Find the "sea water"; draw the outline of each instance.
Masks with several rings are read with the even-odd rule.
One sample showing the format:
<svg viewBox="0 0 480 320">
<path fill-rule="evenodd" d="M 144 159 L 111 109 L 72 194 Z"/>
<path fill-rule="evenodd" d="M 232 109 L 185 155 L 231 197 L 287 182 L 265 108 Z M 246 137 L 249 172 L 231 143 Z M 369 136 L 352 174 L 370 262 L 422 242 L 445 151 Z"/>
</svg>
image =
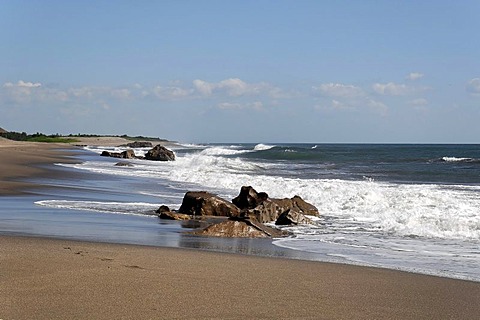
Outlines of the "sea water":
<svg viewBox="0 0 480 320">
<path fill-rule="evenodd" d="M 172 147 L 176 155 L 176 162 L 157 162 L 142 160 L 124 160 L 100 157 L 102 150 L 122 152 L 126 148 L 84 147 L 90 153 L 82 163 L 57 165 L 96 174 L 95 186 L 87 186 L 89 196 L 78 196 L 78 191 L 69 197 L 52 197 L 35 201 L 37 206 L 116 215 L 150 215 L 161 203 L 177 210 L 185 192 L 191 190 L 207 190 L 227 199 L 235 197 L 242 186 L 249 185 L 273 198 L 300 196 L 317 207 L 322 215 L 311 224 L 283 228 L 293 233 L 292 237 L 273 239 L 276 246 L 314 255 L 321 260 L 382 267 L 480 281 L 480 145 L 474 145 L 286 144 L 273 144 L 207 144 L 203 145 L 179 144 Z M 98 197 L 91 197 L 92 187 L 101 190 Z M 148 149 L 133 149 L 137 155 L 143 155 Z M 118 161 L 129 162 L 131 166 L 115 166 Z M 105 192 L 115 196 L 105 197 Z"/>
</svg>

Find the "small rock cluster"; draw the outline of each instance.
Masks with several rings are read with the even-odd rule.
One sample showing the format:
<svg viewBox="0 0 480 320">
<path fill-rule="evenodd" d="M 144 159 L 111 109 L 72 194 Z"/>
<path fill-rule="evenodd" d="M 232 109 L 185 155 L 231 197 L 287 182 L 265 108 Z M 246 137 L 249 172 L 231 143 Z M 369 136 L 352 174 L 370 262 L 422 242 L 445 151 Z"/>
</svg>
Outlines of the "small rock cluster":
<svg viewBox="0 0 480 320">
<path fill-rule="evenodd" d="M 161 219 L 186 220 L 208 217 L 226 217 L 224 221 L 213 224 L 202 230 L 194 232 L 195 234 L 228 237 L 275 237 L 285 235 L 285 233 L 275 228 L 268 227 L 264 223 L 275 222 L 276 225 L 292 225 L 312 223 L 311 216 L 320 216 L 317 208 L 303 200 L 299 195 L 292 198 L 276 199 L 270 198 L 266 192 L 258 192 L 250 186 L 243 186 L 239 195 L 230 202 L 214 194 L 204 191 L 191 191 L 186 193 L 178 211 L 173 211 L 166 206 L 161 206 L 156 212 Z"/>
<path fill-rule="evenodd" d="M 154 147 L 147 152 L 144 156 L 136 156 L 134 151 L 131 149 L 121 152 L 116 152 L 102 151 L 101 156 L 111 157 L 125 159 L 141 159 L 157 161 L 175 161 L 175 156 L 174 152 L 170 150 L 159 144 Z M 127 146 L 133 148 L 147 147 L 151 147 L 151 142 L 135 142 L 127 145 Z"/>
</svg>

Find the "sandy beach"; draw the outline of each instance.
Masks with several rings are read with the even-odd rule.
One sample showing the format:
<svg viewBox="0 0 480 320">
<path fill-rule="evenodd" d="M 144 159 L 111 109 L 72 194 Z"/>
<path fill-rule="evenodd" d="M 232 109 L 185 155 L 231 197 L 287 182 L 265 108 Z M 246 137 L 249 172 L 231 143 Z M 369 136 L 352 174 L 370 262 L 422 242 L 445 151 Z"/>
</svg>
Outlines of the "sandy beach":
<svg viewBox="0 0 480 320">
<path fill-rule="evenodd" d="M 59 162 L 67 163 L 76 161 L 68 156 L 74 156 L 77 146 L 87 145 L 94 146 L 98 145 L 105 146 L 116 146 L 133 142 L 120 137 L 86 137 L 74 138 L 78 141 L 70 144 L 62 143 L 49 143 L 27 142 L 13 141 L 0 137 L 0 156 L 2 160 L 0 162 L 0 195 L 11 195 L 24 193 L 39 186 L 24 180 L 33 176 L 51 176 L 55 172 L 46 170 L 43 165 Z"/>
<path fill-rule="evenodd" d="M 476 283 L 379 269 L 294 260 L 267 258 L 176 249 L 92 243 L 32 238 L 0 237 L 1 295 L 0 318 L 5 319 L 260 319 L 476 319 L 480 313 L 480 284 Z"/>
<path fill-rule="evenodd" d="M 382 269 L 288 259 L 255 257 L 237 254 L 215 253 L 195 250 L 84 242 L 66 240 L 29 237 L 0 236 L 0 319 L 262 319 L 474 319 L 480 317 L 480 283 Z M 13 142 L 2 139 L 0 143 L 0 204 L 2 195 L 20 194 L 26 190 L 41 187 L 24 180 L 29 177 L 52 174 L 46 167 L 40 165 L 68 160 L 65 156 L 74 155 L 74 149 L 67 145 Z"/>
<path fill-rule="evenodd" d="M 49 164 L 61 161 L 69 162 L 74 161 L 66 157 L 73 154 L 73 150 L 67 151 L 71 146 L 64 144 L 56 144 L 29 142 L 21 142 L 8 140 L 0 137 L 0 155 L 1 159 L 0 164 L 0 195 L 11 195 L 24 193 L 33 188 L 38 187 L 33 184 L 24 180 L 25 179 L 34 176 L 41 176 L 53 173 L 41 167 L 42 165 Z"/>
</svg>

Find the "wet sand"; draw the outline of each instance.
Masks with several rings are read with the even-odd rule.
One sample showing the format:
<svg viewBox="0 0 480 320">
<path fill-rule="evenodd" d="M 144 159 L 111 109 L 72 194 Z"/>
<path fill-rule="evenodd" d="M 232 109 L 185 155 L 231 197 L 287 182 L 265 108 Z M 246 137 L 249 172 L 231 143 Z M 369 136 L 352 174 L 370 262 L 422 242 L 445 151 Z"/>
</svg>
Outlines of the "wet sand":
<svg viewBox="0 0 480 320">
<path fill-rule="evenodd" d="M 475 319 L 480 317 L 480 283 L 407 273 L 391 270 L 306 261 L 207 252 L 195 250 L 81 242 L 67 240 L 26 237 L 0 236 L 0 319 L 237 319 L 467 319 Z M 65 162 L 64 156 L 71 154 L 64 145 L 34 144 L 0 141 L 0 194 L 19 194 L 36 186 L 22 179 L 38 175 L 52 173 L 39 165 L 55 162 Z"/>
<path fill-rule="evenodd" d="M 133 141 L 118 137 L 89 137 L 75 138 L 78 142 L 70 143 L 48 143 L 26 142 L 13 141 L 0 137 L 0 195 L 14 195 L 23 194 L 39 186 L 27 181 L 28 178 L 46 176 L 50 177 L 56 173 L 55 171 L 47 170 L 44 165 L 58 162 L 67 163 L 75 162 L 75 159 L 71 158 L 75 153 L 77 146 L 86 145 L 116 146 L 129 143 Z"/>
<path fill-rule="evenodd" d="M 38 186 L 25 180 L 28 178 L 53 175 L 55 173 L 42 167 L 43 165 L 58 162 L 73 162 L 74 160 L 66 157 L 74 154 L 74 150 L 72 146 L 65 144 L 37 143 L 33 142 L 20 142 L 8 140 L 0 137 L 0 195 L 15 195 L 25 193 Z"/>
</svg>

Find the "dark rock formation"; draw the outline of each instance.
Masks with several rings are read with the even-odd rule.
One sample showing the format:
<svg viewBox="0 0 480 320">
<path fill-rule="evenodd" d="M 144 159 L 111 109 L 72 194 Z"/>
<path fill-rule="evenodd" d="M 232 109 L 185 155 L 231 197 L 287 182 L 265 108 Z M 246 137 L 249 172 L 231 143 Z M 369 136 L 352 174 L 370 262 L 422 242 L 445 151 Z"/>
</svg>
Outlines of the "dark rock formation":
<svg viewBox="0 0 480 320">
<path fill-rule="evenodd" d="M 121 158 L 130 159 L 132 159 L 136 157 L 134 151 L 130 149 L 127 150 L 122 152 L 121 153 Z"/>
<path fill-rule="evenodd" d="M 193 234 L 206 236 L 227 237 L 238 237 L 257 238 L 278 237 L 286 235 L 285 232 L 265 226 L 266 225 L 257 226 L 250 223 L 247 219 L 246 221 L 240 220 L 232 220 L 230 219 L 223 222 L 218 223 L 201 230 L 193 232 Z"/>
<path fill-rule="evenodd" d="M 295 196 L 290 199 L 274 199 L 268 198 L 267 194 L 263 192 L 259 193 L 249 186 L 242 187 L 239 195 L 231 201 L 241 209 L 240 216 L 245 218 L 254 219 L 261 223 L 265 223 L 275 221 L 284 213 L 292 209 L 297 213 L 303 215 L 309 215 L 318 216 L 319 213 L 316 207 L 306 202 L 300 196 Z M 294 221 L 307 221 L 307 219 L 301 219 L 297 217 Z M 282 220 L 284 224 L 288 220 Z"/>
<path fill-rule="evenodd" d="M 136 142 L 129 143 L 125 145 L 126 147 L 133 148 L 152 148 L 153 146 L 151 142 L 145 141 L 134 141 Z"/>
<path fill-rule="evenodd" d="M 238 207 L 228 201 L 208 192 L 204 191 L 199 191 L 197 192 L 187 192 L 184 197 L 180 208 L 178 211 L 183 214 L 199 216 L 214 216 L 237 217 L 240 215 L 240 211 Z"/>
<path fill-rule="evenodd" d="M 115 164 L 115 166 L 126 167 L 133 167 L 133 164 L 128 162 L 119 162 Z"/>
<path fill-rule="evenodd" d="M 116 152 L 103 151 L 101 154 L 101 156 L 112 157 L 117 158 L 132 159 L 136 158 L 135 154 L 133 150 L 129 149 L 120 153 Z"/>
<path fill-rule="evenodd" d="M 259 205 L 268 198 L 268 194 L 264 192 L 258 193 L 255 189 L 250 186 L 242 186 L 241 189 L 240 194 L 232 200 L 232 203 L 236 205 L 239 209 L 253 209 Z"/>
<path fill-rule="evenodd" d="M 206 228 L 192 233 L 198 235 L 208 236 L 223 237 L 236 237 L 259 238 L 264 238 L 268 237 L 268 235 L 257 229 L 249 225 L 244 221 L 227 220 L 226 221 L 211 225 Z"/>
<path fill-rule="evenodd" d="M 281 214 L 275 222 L 276 225 L 289 225 L 308 224 L 313 222 L 303 214 L 293 208 L 291 208 Z"/>
<path fill-rule="evenodd" d="M 167 206 L 162 205 L 156 212 L 157 213 L 159 218 L 163 219 L 172 220 L 188 220 L 192 218 L 191 216 L 171 211 L 169 207 Z"/>
<path fill-rule="evenodd" d="M 261 223 L 266 223 L 274 221 L 286 210 L 289 209 L 278 205 L 271 199 L 267 199 L 253 209 L 242 210 L 241 216 L 251 219 L 255 220 Z"/>
<path fill-rule="evenodd" d="M 284 236 L 286 232 L 264 225 L 264 223 L 275 221 L 276 225 L 284 225 L 313 223 L 307 216 L 319 216 L 317 208 L 306 202 L 299 195 L 289 199 L 270 199 L 266 193 L 262 192 L 258 193 L 251 187 L 243 186 L 239 195 L 230 202 L 206 191 L 187 192 L 184 197 L 178 213 L 170 211 L 168 207 L 162 206 L 156 211 L 160 218 L 180 220 L 196 218 L 213 217 L 229 217 L 226 221 L 211 221 L 209 226 L 201 230 L 193 232 L 193 234 L 226 237 L 275 237 Z"/>
<path fill-rule="evenodd" d="M 175 154 L 170 150 L 161 145 L 156 145 L 155 147 L 148 151 L 145 155 L 145 159 L 149 160 L 160 161 L 174 161 L 175 159 Z"/>
<path fill-rule="evenodd" d="M 129 159 L 144 159 L 158 161 L 171 161 L 175 160 L 175 154 L 170 150 L 160 145 L 157 145 L 146 153 L 145 157 L 141 156 L 136 156 L 132 148 L 122 152 L 115 152 L 103 151 L 100 156 Z"/>
</svg>

